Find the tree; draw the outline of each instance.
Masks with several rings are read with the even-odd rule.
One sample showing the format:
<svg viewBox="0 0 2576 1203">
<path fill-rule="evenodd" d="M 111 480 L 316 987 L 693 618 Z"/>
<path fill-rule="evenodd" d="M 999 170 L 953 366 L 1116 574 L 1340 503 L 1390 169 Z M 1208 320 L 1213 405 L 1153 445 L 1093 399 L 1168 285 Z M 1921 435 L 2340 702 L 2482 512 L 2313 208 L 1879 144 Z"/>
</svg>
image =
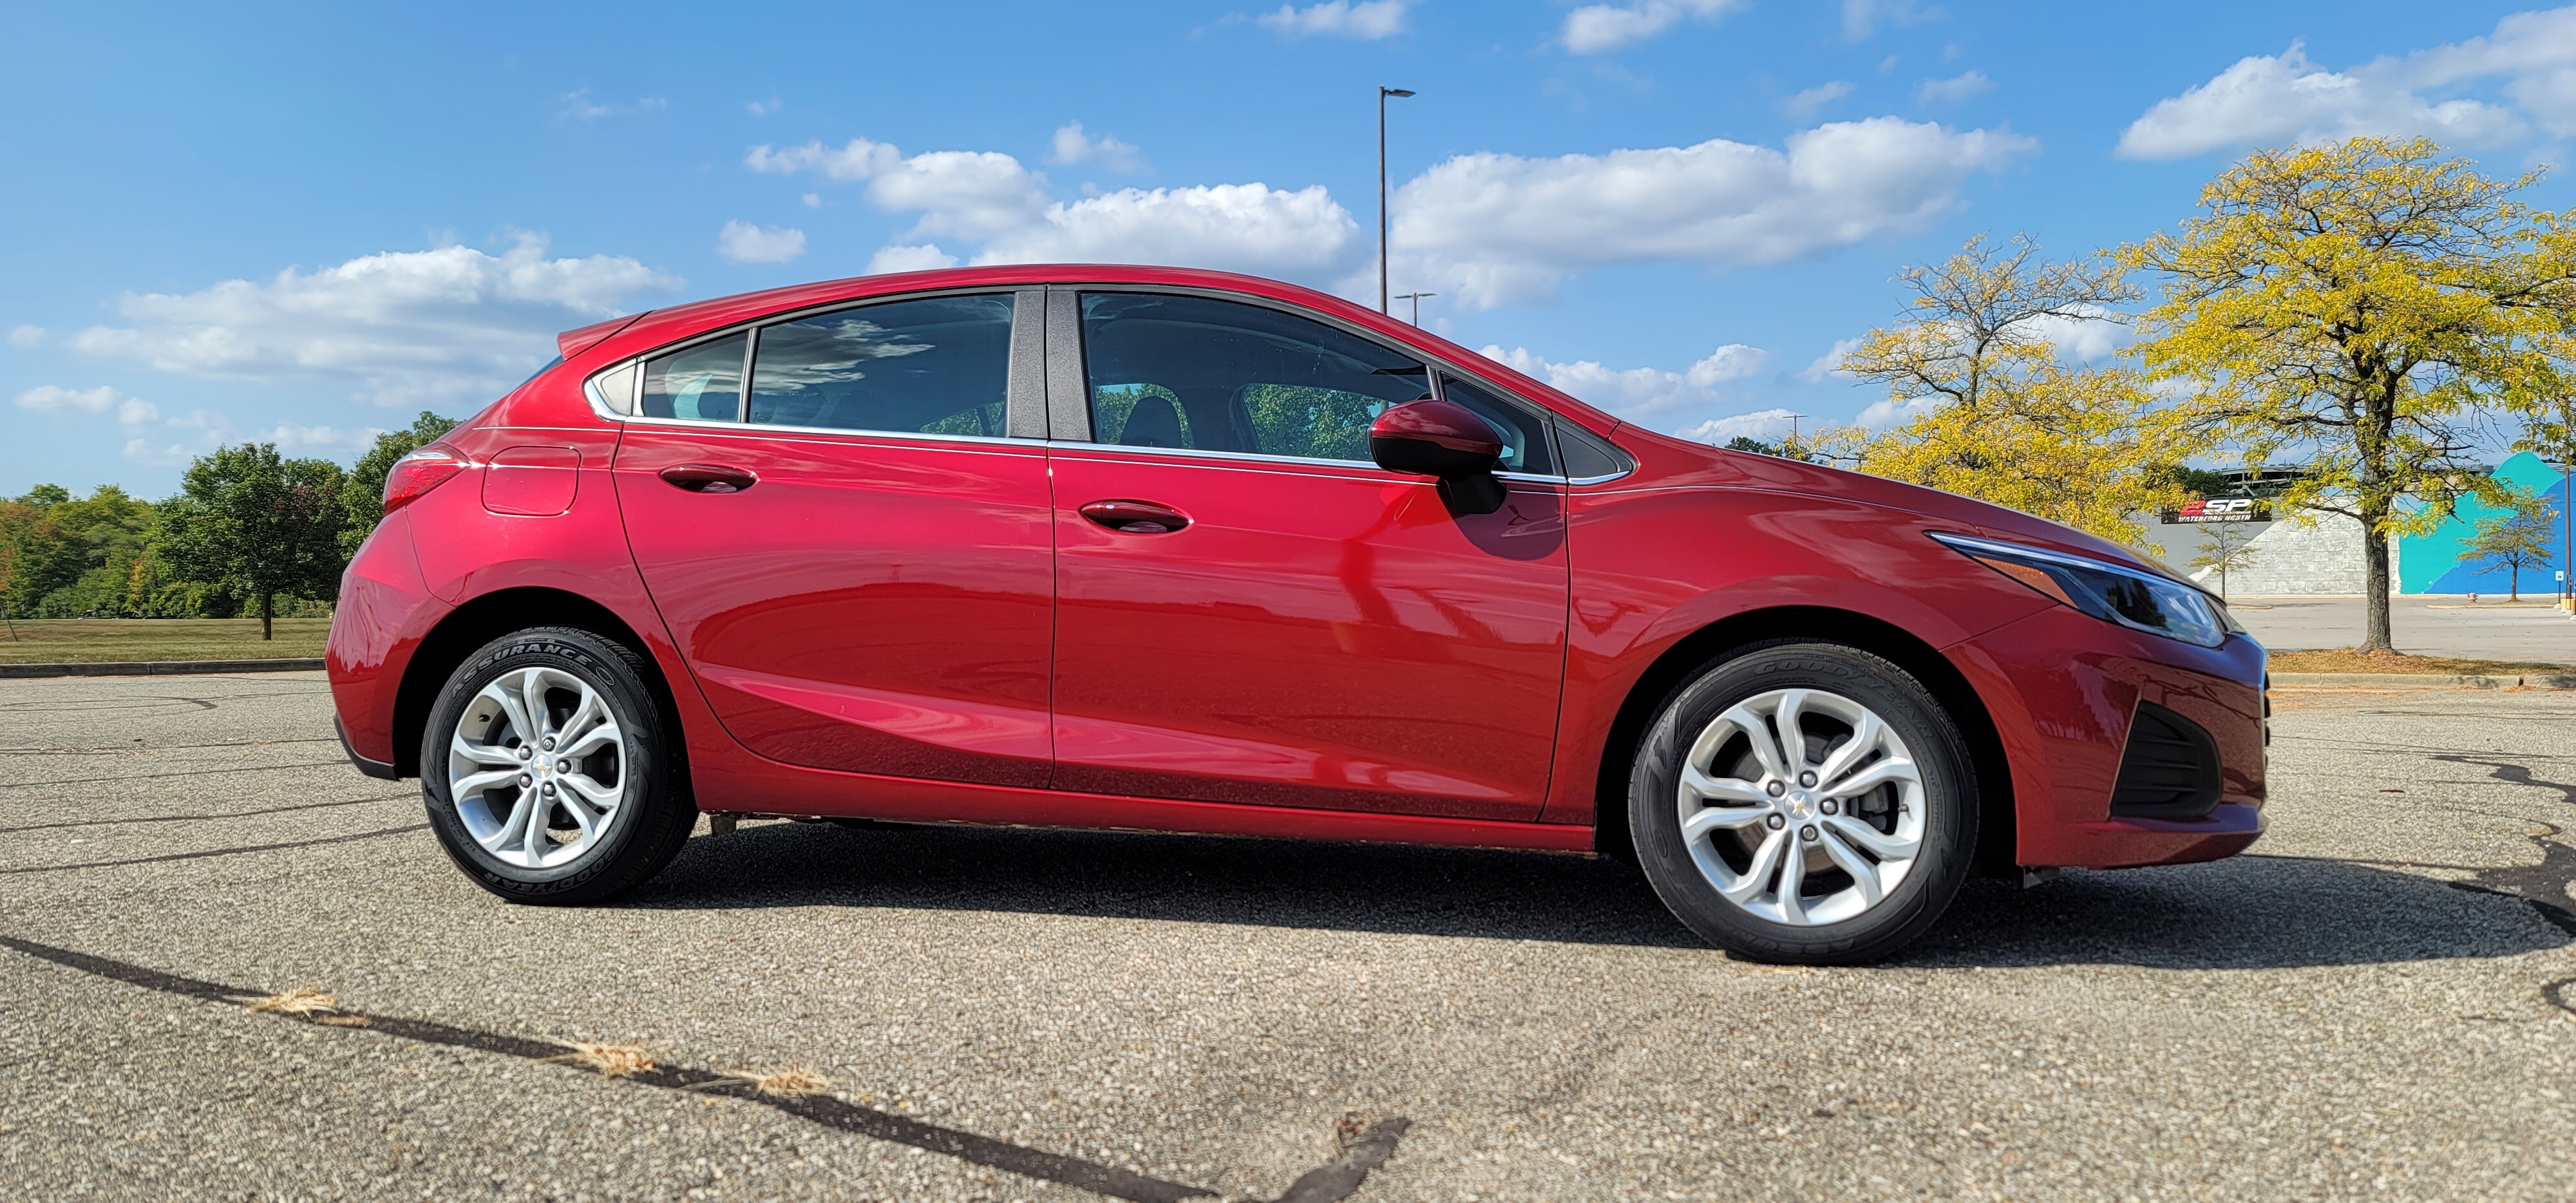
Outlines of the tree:
<svg viewBox="0 0 2576 1203">
<path fill-rule="evenodd" d="M 183 478 L 183 492 L 164 505 L 165 550 L 180 575 L 194 580 L 227 583 L 258 604 L 265 639 L 272 638 L 275 599 L 279 593 L 334 601 L 342 566 L 338 536 L 344 525 L 344 473 L 329 460 L 281 459 L 273 443 L 223 447 L 193 462 Z"/>
<path fill-rule="evenodd" d="M 1856 460 L 1860 470 L 1992 501 L 2135 546 L 2145 535 L 2132 514 L 2179 505 L 2184 490 L 2172 470 L 2192 449 L 2165 424 L 2158 401 L 2133 371 L 2072 366 L 2060 362 L 2050 337 L 2084 322 L 2124 320 L 2109 306 L 2134 299 L 2118 265 L 2098 258 L 2061 264 L 2044 260 L 2025 236 L 1997 248 L 1979 236 L 1943 264 L 1905 268 L 1897 278 L 1914 293 L 1904 321 L 1872 331 L 1839 364 L 1842 371 L 1884 385 L 1910 421 L 1880 434 L 1847 427 L 1816 440 L 1825 455 Z"/>
<path fill-rule="evenodd" d="M 2538 175 L 2490 180 L 2463 159 L 2441 159 L 2432 141 L 2355 138 L 2339 145 L 2254 153 L 2202 190 L 2203 215 L 2123 251 L 2125 262 L 2163 274 L 2162 299 L 2142 317 L 2138 354 L 2156 380 L 2186 383 L 2195 394 L 2181 407 L 2190 428 L 2243 447 L 2250 465 L 2284 450 L 2306 453 L 2308 473 L 2283 491 L 2280 505 L 2352 516 L 2363 528 L 2366 631 L 2357 651 L 2390 651 L 2388 536 L 2428 529 L 2448 516 L 2463 495 L 2493 496 L 2496 488 L 2479 470 L 2473 425 L 2494 407 L 2547 393 L 2555 378 L 2547 345 L 2553 314 L 2576 306 L 2576 261 L 2557 218 L 2511 199 Z"/>
<path fill-rule="evenodd" d="M 385 482 L 393 463 L 454 429 L 460 422 L 423 410 L 408 429 L 380 434 L 370 448 L 349 471 L 342 490 L 344 521 L 339 537 L 342 559 L 351 558 L 383 517 L 382 501 Z"/>
<path fill-rule="evenodd" d="M 2463 560 L 2505 566 L 2509 575 L 2509 600 L 2518 601 L 2519 573 L 2526 567 L 2554 562 L 2557 513 L 2541 498 L 2516 490 L 2508 499 L 2505 511 L 2478 521 Z"/>
<path fill-rule="evenodd" d="M 2259 552 L 2250 545 L 2259 532 L 2252 531 L 2244 524 L 2224 523 L 2212 525 L 2208 531 L 2210 542 L 2189 562 L 2191 568 L 2213 568 L 2218 572 L 2222 600 L 2228 596 L 2228 576 L 2231 571 L 2249 567 Z"/>
<path fill-rule="evenodd" d="M 1793 440 L 1784 439 L 1780 444 L 1773 444 L 1745 436 L 1736 436 L 1724 445 L 1724 449 L 1804 461 L 1812 458 L 1806 449 Z"/>
</svg>

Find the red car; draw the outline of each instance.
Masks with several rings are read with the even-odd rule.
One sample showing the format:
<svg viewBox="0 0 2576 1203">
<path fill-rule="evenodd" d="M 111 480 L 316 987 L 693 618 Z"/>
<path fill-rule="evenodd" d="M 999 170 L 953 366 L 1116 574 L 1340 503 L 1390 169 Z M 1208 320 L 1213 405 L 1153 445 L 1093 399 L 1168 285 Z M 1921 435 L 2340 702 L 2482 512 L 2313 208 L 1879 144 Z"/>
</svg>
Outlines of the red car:
<svg viewBox="0 0 2576 1203">
<path fill-rule="evenodd" d="M 563 334 L 560 361 L 391 472 L 382 522 L 346 571 L 327 660 L 344 743 L 363 772 L 421 779 L 433 828 L 453 859 L 484 887 L 517 902 L 588 903 L 634 888 L 672 859 L 702 813 L 1108 828 L 1599 852 L 1633 857 L 1680 919 L 1713 943 L 1762 960 L 1841 963 L 1886 954 L 1933 924 L 1968 875 L 2184 863 L 2233 855 L 2263 831 L 2266 656 L 2214 598 L 2121 548 L 2014 511 L 1859 474 L 1685 442 L 1631 426 L 1455 344 L 1341 300 L 1278 282 L 1197 270 L 1051 265 L 863 277 L 688 304 Z"/>
</svg>

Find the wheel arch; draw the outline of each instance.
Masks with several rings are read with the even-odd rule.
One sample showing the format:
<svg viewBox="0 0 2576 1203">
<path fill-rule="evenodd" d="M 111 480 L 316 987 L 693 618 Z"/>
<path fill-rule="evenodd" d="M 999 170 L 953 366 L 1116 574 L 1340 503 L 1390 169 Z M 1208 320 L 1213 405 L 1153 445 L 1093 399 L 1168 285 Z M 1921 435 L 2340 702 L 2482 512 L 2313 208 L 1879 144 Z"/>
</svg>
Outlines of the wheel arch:
<svg viewBox="0 0 2576 1203">
<path fill-rule="evenodd" d="M 419 776 L 419 753 L 429 713 L 450 675 L 479 647 L 514 631 L 543 626 L 574 627 L 616 642 L 633 651 L 644 662 L 644 677 L 672 737 L 666 741 L 674 757 L 685 757 L 685 739 L 680 737 L 680 713 L 658 660 L 638 632 L 610 608 L 579 594 L 548 587 L 518 587 L 496 590 L 465 602 L 440 620 L 409 658 L 396 696 L 392 733 L 396 775 L 403 777 Z"/>
<path fill-rule="evenodd" d="M 1984 703 L 1966 677 L 1935 648 L 1899 626 L 1859 612 L 1829 607 L 1783 606 L 1746 611 L 1711 623 L 1676 641 L 1650 665 L 1631 688 L 1611 725 L 1595 787 L 1595 848 L 1634 862 L 1628 819 L 1629 779 L 1648 725 L 1669 699 L 1706 665 L 1757 646 L 1786 642 L 1830 642 L 1858 648 L 1892 661 L 1920 681 L 1952 716 L 1968 743 L 1979 789 L 1978 869 L 1985 872 L 2007 872 L 2015 862 L 2016 811 L 2010 764 L 1998 731 Z"/>
</svg>

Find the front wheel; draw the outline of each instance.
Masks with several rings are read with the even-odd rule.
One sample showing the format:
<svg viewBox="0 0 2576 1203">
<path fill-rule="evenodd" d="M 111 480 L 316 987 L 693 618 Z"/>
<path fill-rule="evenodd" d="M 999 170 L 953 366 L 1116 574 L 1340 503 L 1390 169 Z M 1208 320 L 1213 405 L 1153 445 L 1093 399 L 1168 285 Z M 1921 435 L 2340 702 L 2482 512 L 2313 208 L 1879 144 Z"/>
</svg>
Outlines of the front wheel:
<svg viewBox="0 0 2576 1203">
<path fill-rule="evenodd" d="M 643 678 L 644 664 L 634 651 L 585 630 L 534 627 L 496 640 L 471 655 L 451 676 L 431 712 L 420 760 L 430 823 L 451 858 L 485 889 L 515 902 L 577 905 L 613 898 L 654 875 L 676 855 L 694 825 L 696 811 L 676 773 L 660 710 Z"/>
<path fill-rule="evenodd" d="M 1672 698 L 1650 726 L 1632 774 L 1628 813 L 1639 860 L 1658 896 L 1693 930 L 1720 947 L 1759 961 L 1842 965 L 1879 958 L 1907 944 L 1939 918 L 1966 877 L 1976 840 L 1977 797 L 1965 741 L 1944 709 L 1914 677 L 1882 657 L 1835 643 L 1789 643 L 1769 646 L 1711 665 Z"/>
</svg>

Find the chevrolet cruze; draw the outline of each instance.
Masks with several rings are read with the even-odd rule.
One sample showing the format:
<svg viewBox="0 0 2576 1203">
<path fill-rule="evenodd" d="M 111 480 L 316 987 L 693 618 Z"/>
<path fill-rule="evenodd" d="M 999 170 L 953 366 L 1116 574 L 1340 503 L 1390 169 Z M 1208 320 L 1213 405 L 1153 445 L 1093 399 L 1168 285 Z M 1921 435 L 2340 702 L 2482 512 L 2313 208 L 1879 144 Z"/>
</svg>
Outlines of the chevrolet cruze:
<svg viewBox="0 0 2576 1203">
<path fill-rule="evenodd" d="M 1934 924 L 1967 876 L 2172 864 L 2233 855 L 2263 831 L 2266 657 L 2215 598 L 2118 546 L 1994 505 L 1807 463 L 1714 449 L 1636 428 L 1451 342 L 1335 298 L 1277 282 L 1198 270 L 1052 265 L 862 277 L 682 305 L 562 334 L 560 361 L 391 471 L 381 523 L 347 569 L 327 660 L 342 738 L 360 770 L 420 780 L 436 838 L 473 881 L 514 902 L 591 903 L 637 887 L 674 857 L 703 813 L 1124 829 L 1605 853 L 1632 858 L 1685 925 L 1750 958 L 1827 964 L 1883 956 Z"/>
</svg>

